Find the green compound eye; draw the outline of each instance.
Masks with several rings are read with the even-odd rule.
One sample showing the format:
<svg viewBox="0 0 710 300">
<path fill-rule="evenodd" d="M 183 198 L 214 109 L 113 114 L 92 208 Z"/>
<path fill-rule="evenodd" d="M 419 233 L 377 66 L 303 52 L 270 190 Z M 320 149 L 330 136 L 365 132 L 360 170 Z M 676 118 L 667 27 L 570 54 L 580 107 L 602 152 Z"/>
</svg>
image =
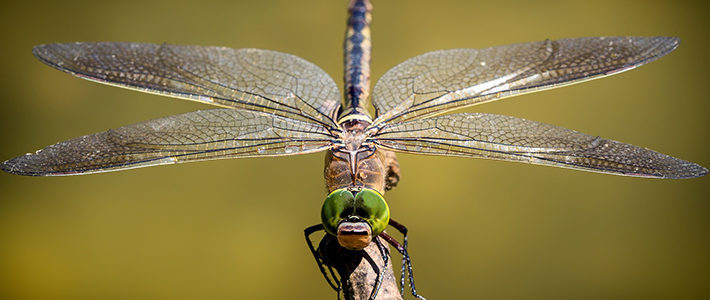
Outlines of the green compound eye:
<svg viewBox="0 0 710 300">
<path fill-rule="evenodd" d="M 383 197 L 377 191 L 369 189 L 364 189 L 355 195 L 355 202 L 360 206 L 356 209 L 357 215 L 363 218 L 370 224 L 372 231 L 372 235 L 375 236 L 379 235 L 388 225 L 389 219 L 389 208 Z"/>
<path fill-rule="evenodd" d="M 383 197 L 377 191 L 369 189 L 362 189 L 354 196 L 350 190 L 344 188 L 333 191 L 326 199 L 323 205 L 321 214 L 322 222 L 326 231 L 332 235 L 338 236 L 338 226 L 345 220 L 359 219 L 368 223 L 372 231 L 372 236 L 378 235 L 387 227 L 389 220 L 389 209 Z"/>
<path fill-rule="evenodd" d="M 346 189 L 338 189 L 329 194 L 324 203 L 322 208 L 321 215 L 322 223 L 326 231 L 333 236 L 337 236 L 337 228 L 341 221 L 348 218 L 348 212 L 352 212 L 354 207 L 354 197 L 352 193 Z"/>
</svg>

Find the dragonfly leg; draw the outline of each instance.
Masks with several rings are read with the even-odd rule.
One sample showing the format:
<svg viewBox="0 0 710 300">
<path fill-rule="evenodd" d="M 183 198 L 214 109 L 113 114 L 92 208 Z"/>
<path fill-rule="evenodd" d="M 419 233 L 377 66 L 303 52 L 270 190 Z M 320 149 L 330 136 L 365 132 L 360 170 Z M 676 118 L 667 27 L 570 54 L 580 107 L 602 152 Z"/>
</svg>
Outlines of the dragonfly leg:
<svg viewBox="0 0 710 300">
<path fill-rule="evenodd" d="M 400 281 L 400 294 L 404 294 L 405 281 L 406 275 L 406 255 L 403 254 L 406 253 L 406 249 L 397 241 L 392 237 L 383 231 L 379 236 L 381 237 L 391 245 L 396 248 L 399 253 L 403 255 L 402 259 L 402 263 Z"/>
<path fill-rule="evenodd" d="M 381 287 L 386 271 L 388 267 L 389 259 L 389 254 L 386 248 L 380 241 L 378 237 L 374 237 L 373 242 L 377 245 L 383 260 L 383 264 L 381 269 L 377 276 L 376 284 L 371 293 L 369 300 L 375 300 L 376 297 Z"/>
<path fill-rule="evenodd" d="M 405 276 L 405 266 L 409 274 L 409 278 L 410 286 L 412 291 L 412 295 L 419 299 L 425 299 L 425 298 L 417 294 L 414 280 L 413 271 L 411 260 L 407 250 L 408 244 L 408 229 L 403 225 L 397 222 L 390 218 L 389 224 L 403 234 L 403 243 L 400 244 L 398 241 L 386 233 L 382 233 L 379 235 L 395 248 L 403 256 L 402 261 L 401 282 L 400 280 L 401 288 L 401 293 L 404 294 Z"/>
<path fill-rule="evenodd" d="M 311 240 L 310 235 L 318 231 L 324 230 L 323 224 L 318 224 L 309 227 L 304 230 L 306 241 L 311 252 L 313 256 L 316 261 L 320 271 L 332 289 L 336 291 L 338 298 L 342 289 L 340 284 L 340 280 L 338 280 L 331 266 L 327 265 L 330 274 L 330 278 L 325 271 L 323 259 L 319 252 L 315 249 Z"/>
</svg>

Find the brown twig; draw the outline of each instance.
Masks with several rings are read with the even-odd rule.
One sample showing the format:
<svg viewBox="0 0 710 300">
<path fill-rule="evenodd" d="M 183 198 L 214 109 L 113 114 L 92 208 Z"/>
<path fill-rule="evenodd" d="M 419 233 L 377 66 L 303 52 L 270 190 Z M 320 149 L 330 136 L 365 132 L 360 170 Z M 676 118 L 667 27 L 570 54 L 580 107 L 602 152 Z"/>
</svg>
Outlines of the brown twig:
<svg viewBox="0 0 710 300">
<path fill-rule="evenodd" d="M 373 241 L 369 246 L 360 251 L 347 250 L 339 245 L 336 239 L 329 235 L 325 235 L 319 246 L 318 251 L 326 265 L 335 268 L 341 278 L 341 283 L 345 299 L 352 300 L 365 300 L 370 299 L 372 292 L 376 285 L 378 275 L 383 268 L 384 262 L 383 256 L 376 242 Z M 389 260 L 385 268 L 380 288 L 375 299 L 402 299 L 397 283 L 397 279 L 393 272 L 391 260 L 389 257 L 389 248 L 385 241 L 383 245 L 385 250 L 384 254 Z"/>
</svg>

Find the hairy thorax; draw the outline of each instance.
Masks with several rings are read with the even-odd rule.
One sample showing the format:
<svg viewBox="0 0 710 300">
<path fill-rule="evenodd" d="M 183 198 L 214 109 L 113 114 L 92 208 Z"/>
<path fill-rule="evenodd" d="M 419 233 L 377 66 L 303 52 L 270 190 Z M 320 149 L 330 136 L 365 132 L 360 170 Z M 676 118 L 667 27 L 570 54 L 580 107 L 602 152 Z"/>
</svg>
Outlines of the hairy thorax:
<svg viewBox="0 0 710 300">
<path fill-rule="evenodd" d="M 326 188 L 328 193 L 340 188 L 353 187 L 363 187 L 373 189 L 383 194 L 385 190 L 385 179 L 387 171 L 386 168 L 384 151 L 380 150 L 374 150 L 368 158 L 356 159 L 356 171 L 352 174 L 350 158 L 347 156 L 340 155 L 341 153 L 333 151 L 327 151 L 325 159 L 325 176 Z"/>
<path fill-rule="evenodd" d="M 378 148 L 373 144 L 368 144 L 364 130 L 369 123 L 361 121 L 355 121 L 343 126 L 346 130 L 342 134 L 344 144 L 334 148 L 326 153 L 324 170 L 326 189 L 328 193 L 341 188 L 354 187 L 361 187 L 376 190 L 381 194 L 395 186 L 399 178 L 399 166 L 394 152 Z"/>
</svg>

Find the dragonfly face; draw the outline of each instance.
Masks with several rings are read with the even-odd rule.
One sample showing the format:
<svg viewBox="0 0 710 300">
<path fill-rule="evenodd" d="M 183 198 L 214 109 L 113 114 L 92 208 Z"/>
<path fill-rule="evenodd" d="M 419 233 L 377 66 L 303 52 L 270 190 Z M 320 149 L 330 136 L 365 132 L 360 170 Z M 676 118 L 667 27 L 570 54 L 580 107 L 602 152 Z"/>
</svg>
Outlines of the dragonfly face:
<svg viewBox="0 0 710 300">
<path fill-rule="evenodd" d="M 369 245 L 373 237 L 382 233 L 389 223 L 389 208 L 381 194 L 374 190 L 365 188 L 364 189 L 354 188 L 344 188 L 336 190 L 329 194 L 324 203 L 322 208 L 321 215 L 322 222 L 326 231 L 330 234 L 337 237 L 339 244 L 347 249 L 354 250 L 360 250 Z"/>
</svg>

